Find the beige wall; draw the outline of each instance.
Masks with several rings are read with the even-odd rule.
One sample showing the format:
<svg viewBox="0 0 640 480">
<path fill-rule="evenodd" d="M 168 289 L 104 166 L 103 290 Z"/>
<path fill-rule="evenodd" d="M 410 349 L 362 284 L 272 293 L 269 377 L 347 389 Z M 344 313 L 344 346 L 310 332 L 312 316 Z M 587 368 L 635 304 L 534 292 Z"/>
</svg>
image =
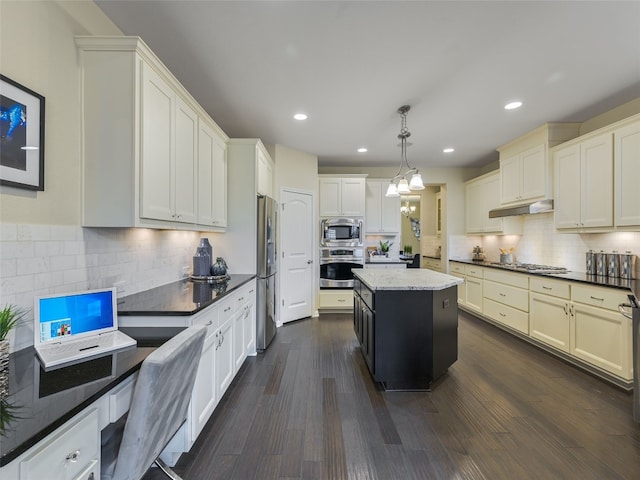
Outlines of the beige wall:
<svg viewBox="0 0 640 480">
<path fill-rule="evenodd" d="M 2 74 L 44 96 L 45 100 L 45 183 L 43 192 L 35 192 L 9 187 L 0 187 L 0 218 L 4 222 L 43 224 L 80 225 L 80 128 L 79 75 L 76 49 L 73 37 L 78 34 L 122 34 L 93 2 L 20 1 L 2 0 L 0 4 L 0 53 Z"/>
<path fill-rule="evenodd" d="M 292 148 L 277 144 L 277 145 L 267 147 L 275 163 L 274 186 L 274 196 L 279 201 L 280 192 L 281 188 L 292 188 L 306 191 L 312 193 L 317 203 L 318 181 L 318 160 L 316 155 L 296 150 Z"/>
<path fill-rule="evenodd" d="M 615 108 L 582 123 L 580 130 L 580 135 L 584 135 L 588 133 L 616 122 L 636 114 L 640 113 L 640 97 L 636 99 L 621 105 Z"/>
</svg>

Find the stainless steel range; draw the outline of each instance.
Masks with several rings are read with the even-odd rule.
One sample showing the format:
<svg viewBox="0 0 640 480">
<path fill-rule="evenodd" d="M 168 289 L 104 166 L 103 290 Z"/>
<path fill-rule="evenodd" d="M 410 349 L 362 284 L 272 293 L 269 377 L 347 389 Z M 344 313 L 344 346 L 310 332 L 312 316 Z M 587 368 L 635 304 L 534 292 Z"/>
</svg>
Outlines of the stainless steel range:
<svg viewBox="0 0 640 480">
<path fill-rule="evenodd" d="M 491 265 L 502 268 L 512 270 L 523 272 L 538 273 L 549 273 L 560 274 L 567 273 L 570 271 L 563 267 L 558 267 L 546 265 L 523 263 L 509 263 L 491 262 Z"/>
</svg>

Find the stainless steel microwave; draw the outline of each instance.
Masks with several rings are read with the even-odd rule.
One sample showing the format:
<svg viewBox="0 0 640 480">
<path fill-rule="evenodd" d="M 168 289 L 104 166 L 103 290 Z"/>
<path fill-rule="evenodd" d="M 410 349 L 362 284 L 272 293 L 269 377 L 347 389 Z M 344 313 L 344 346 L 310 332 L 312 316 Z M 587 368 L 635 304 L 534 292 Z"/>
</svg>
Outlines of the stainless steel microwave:
<svg viewBox="0 0 640 480">
<path fill-rule="evenodd" d="M 328 218 L 321 221 L 321 240 L 320 242 L 322 246 L 363 246 L 363 223 L 361 219 L 345 218 Z"/>
</svg>

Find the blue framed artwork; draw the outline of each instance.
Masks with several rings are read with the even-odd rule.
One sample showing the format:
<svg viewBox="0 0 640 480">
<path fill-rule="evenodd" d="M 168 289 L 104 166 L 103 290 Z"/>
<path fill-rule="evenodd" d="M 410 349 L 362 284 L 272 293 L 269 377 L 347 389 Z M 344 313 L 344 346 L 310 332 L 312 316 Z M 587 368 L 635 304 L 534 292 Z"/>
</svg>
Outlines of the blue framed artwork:
<svg viewBox="0 0 640 480">
<path fill-rule="evenodd" d="M 45 98 L 37 93 L 0 74 L 0 184 L 15 187 L 40 191 L 44 191 L 44 128 Z"/>
</svg>

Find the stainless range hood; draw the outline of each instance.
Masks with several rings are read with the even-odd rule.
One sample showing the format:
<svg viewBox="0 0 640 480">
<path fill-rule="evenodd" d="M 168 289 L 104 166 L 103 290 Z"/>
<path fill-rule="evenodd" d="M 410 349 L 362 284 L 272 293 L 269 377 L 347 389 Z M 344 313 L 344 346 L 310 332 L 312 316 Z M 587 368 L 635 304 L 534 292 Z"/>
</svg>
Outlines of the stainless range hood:
<svg viewBox="0 0 640 480">
<path fill-rule="evenodd" d="M 525 204 L 512 206 L 498 208 L 489 211 L 489 218 L 496 218 L 523 215 L 528 215 L 549 212 L 553 211 L 553 199 L 545 199 L 547 200 L 542 200 Z"/>
</svg>

